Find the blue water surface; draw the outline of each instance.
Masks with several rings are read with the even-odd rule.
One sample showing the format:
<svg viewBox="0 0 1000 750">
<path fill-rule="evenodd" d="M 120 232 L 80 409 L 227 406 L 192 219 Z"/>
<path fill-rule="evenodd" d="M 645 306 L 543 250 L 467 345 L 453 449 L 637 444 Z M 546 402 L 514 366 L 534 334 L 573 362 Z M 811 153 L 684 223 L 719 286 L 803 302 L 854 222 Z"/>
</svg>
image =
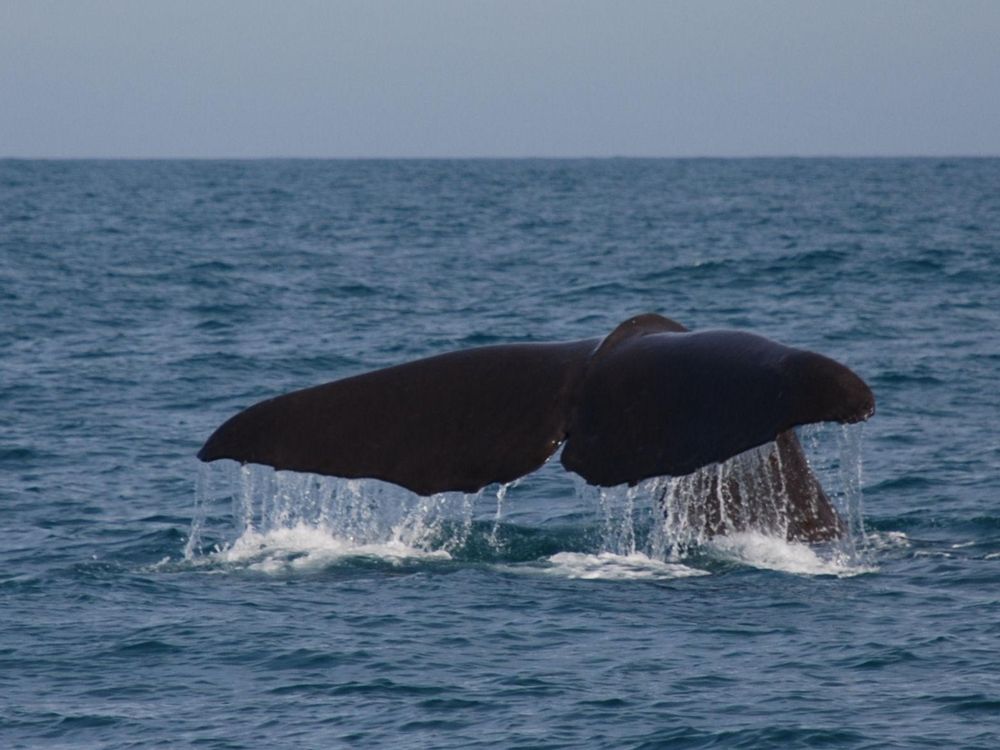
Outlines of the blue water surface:
<svg viewBox="0 0 1000 750">
<path fill-rule="evenodd" d="M 0 743 L 1 747 L 414 748 L 1000 747 L 1000 159 L 765 159 L 761 160 L 397 161 L 0 161 Z M 409 359 L 473 345 L 599 337 L 633 314 L 658 311 L 693 328 L 739 327 L 833 356 L 864 376 L 876 392 L 879 412 L 860 434 L 815 437 L 854 448 L 842 469 L 861 470 L 864 530 L 850 556 L 755 536 L 678 548 L 663 543 L 662 519 L 642 492 L 592 492 L 553 464 L 499 493 L 420 498 L 378 483 L 325 480 L 221 464 L 201 468 L 193 455 L 218 423 L 258 399 Z"/>
</svg>

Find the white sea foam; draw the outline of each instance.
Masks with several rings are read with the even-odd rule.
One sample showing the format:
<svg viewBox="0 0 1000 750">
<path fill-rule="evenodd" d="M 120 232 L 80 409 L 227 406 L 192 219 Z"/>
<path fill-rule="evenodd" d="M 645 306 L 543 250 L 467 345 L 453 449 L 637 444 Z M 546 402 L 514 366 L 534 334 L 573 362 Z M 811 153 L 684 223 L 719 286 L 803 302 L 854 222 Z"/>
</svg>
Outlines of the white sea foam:
<svg viewBox="0 0 1000 750">
<path fill-rule="evenodd" d="M 622 555 L 606 552 L 594 554 L 564 552 L 548 557 L 548 566 L 542 570 L 548 574 L 577 579 L 604 580 L 667 580 L 695 576 L 708 575 L 708 572 L 679 563 L 663 562 L 638 552 L 626 555 Z"/>
<path fill-rule="evenodd" d="M 837 547 L 819 548 L 803 543 L 791 542 L 757 532 L 740 532 L 714 538 L 707 545 L 707 549 L 723 558 L 756 568 L 810 576 L 827 575 L 841 577 L 848 577 L 876 571 L 873 567 L 865 564 L 854 555 L 845 554 Z"/>
<path fill-rule="evenodd" d="M 368 542 L 339 536 L 331 529 L 301 522 L 293 526 L 276 528 L 263 532 L 248 529 L 230 545 L 207 555 L 210 562 L 246 567 L 268 573 L 322 569 L 345 558 L 365 557 L 398 564 L 411 559 L 450 559 L 451 555 L 444 549 L 430 550 L 409 544 L 399 538 L 392 538 L 377 542 Z"/>
</svg>

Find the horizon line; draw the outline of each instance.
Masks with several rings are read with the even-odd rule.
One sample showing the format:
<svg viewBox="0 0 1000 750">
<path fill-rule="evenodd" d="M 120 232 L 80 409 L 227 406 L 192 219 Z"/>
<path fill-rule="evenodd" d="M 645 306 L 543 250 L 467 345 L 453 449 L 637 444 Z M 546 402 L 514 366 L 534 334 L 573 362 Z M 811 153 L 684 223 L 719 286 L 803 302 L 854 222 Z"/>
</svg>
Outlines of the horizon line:
<svg viewBox="0 0 1000 750">
<path fill-rule="evenodd" d="M 825 160 L 934 159 L 1000 159 L 999 153 L 884 154 L 779 154 L 735 155 L 567 155 L 558 156 L 538 155 L 505 156 L 491 155 L 447 155 L 424 156 L 416 155 L 374 156 L 370 155 L 348 156 L 282 156 L 278 155 L 226 156 L 186 156 L 182 155 L 144 156 L 117 155 L 113 156 L 82 156 L 76 155 L 44 156 L 0 155 L 0 161 L 568 161 L 685 160 L 764 160 L 773 159 Z"/>
</svg>

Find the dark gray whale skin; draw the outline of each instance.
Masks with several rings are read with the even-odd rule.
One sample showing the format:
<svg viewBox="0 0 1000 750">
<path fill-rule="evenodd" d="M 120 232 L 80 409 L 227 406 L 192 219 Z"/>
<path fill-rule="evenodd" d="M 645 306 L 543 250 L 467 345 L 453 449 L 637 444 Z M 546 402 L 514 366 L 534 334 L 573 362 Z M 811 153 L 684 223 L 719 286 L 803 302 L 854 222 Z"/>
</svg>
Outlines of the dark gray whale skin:
<svg viewBox="0 0 1000 750">
<path fill-rule="evenodd" d="M 377 478 L 425 495 L 448 491 L 474 492 L 493 482 L 505 483 L 536 470 L 563 444 L 562 465 L 595 486 L 634 484 L 649 477 L 685 475 L 771 441 L 779 443 L 775 471 L 799 520 L 788 537 L 813 541 L 841 534 L 840 521 L 807 464 L 792 427 L 823 421 L 849 423 L 869 419 L 876 403 L 870 387 L 847 367 L 822 355 L 789 347 L 750 333 L 724 330 L 689 332 L 680 324 L 653 313 L 627 319 L 606 337 L 569 342 L 488 346 L 443 354 L 288 393 L 250 406 L 222 424 L 197 453 L 202 462 L 223 459 L 348 478 Z M 730 502 L 744 503 L 737 488 Z M 713 534 L 726 528 L 707 528 Z"/>
</svg>

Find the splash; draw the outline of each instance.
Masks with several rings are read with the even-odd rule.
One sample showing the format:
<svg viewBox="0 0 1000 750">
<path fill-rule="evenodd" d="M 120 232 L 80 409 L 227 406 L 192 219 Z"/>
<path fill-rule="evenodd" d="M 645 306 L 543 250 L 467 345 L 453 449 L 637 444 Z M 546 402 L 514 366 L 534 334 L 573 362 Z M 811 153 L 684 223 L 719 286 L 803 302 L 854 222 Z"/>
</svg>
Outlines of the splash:
<svg viewBox="0 0 1000 750">
<path fill-rule="evenodd" d="M 816 575 L 850 575 L 871 570 L 869 543 L 863 528 L 861 441 L 860 425 L 830 428 L 816 427 L 803 430 L 803 444 L 809 468 L 815 473 L 843 524 L 843 536 L 818 546 L 792 541 L 793 511 L 783 477 L 781 452 L 773 442 L 684 476 L 652 478 L 632 487 L 593 488 L 579 482 L 577 494 L 595 504 L 601 521 L 600 551 L 621 556 L 643 555 L 660 561 L 683 561 L 708 550 L 711 556 L 761 568 Z"/>
<path fill-rule="evenodd" d="M 199 469 L 195 512 L 184 556 L 189 560 L 207 559 L 213 562 L 239 564 L 266 571 L 320 567 L 340 558 L 371 557 L 393 562 L 414 558 L 450 559 L 453 550 L 464 545 L 471 529 L 474 495 L 447 493 L 420 498 L 396 486 L 372 480 L 351 480 L 274 470 L 265 466 L 221 463 Z M 206 543 L 206 536 L 216 527 L 224 536 L 226 520 L 235 533 L 235 540 Z M 213 524 L 209 511 L 228 499 L 231 507 L 228 519 L 219 514 Z"/>
<path fill-rule="evenodd" d="M 239 565 L 267 571 L 319 568 L 345 558 L 373 558 L 393 564 L 409 559 L 470 559 L 497 563 L 540 562 L 545 570 L 572 578 L 670 578 L 693 574 L 691 565 L 705 559 L 809 575 L 850 575 L 872 569 L 868 562 L 871 541 L 865 536 L 862 520 L 860 429 L 805 430 L 802 440 L 810 468 L 819 478 L 844 525 L 844 536 L 818 546 L 789 541 L 790 516 L 787 490 L 782 481 L 780 450 L 772 443 L 682 477 L 658 477 L 630 487 L 596 488 L 577 481 L 577 497 L 595 507 L 595 524 L 576 533 L 589 541 L 582 545 L 572 534 L 559 537 L 562 551 L 551 552 L 551 535 L 543 544 L 533 541 L 537 529 L 519 529 L 503 522 L 511 484 L 475 494 L 447 493 L 422 498 L 394 485 L 374 480 L 353 480 L 274 470 L 268 467 L 221 462 L 199 467 L 195 510 L 184 557 L 189 561 Z"/>
</svg>

